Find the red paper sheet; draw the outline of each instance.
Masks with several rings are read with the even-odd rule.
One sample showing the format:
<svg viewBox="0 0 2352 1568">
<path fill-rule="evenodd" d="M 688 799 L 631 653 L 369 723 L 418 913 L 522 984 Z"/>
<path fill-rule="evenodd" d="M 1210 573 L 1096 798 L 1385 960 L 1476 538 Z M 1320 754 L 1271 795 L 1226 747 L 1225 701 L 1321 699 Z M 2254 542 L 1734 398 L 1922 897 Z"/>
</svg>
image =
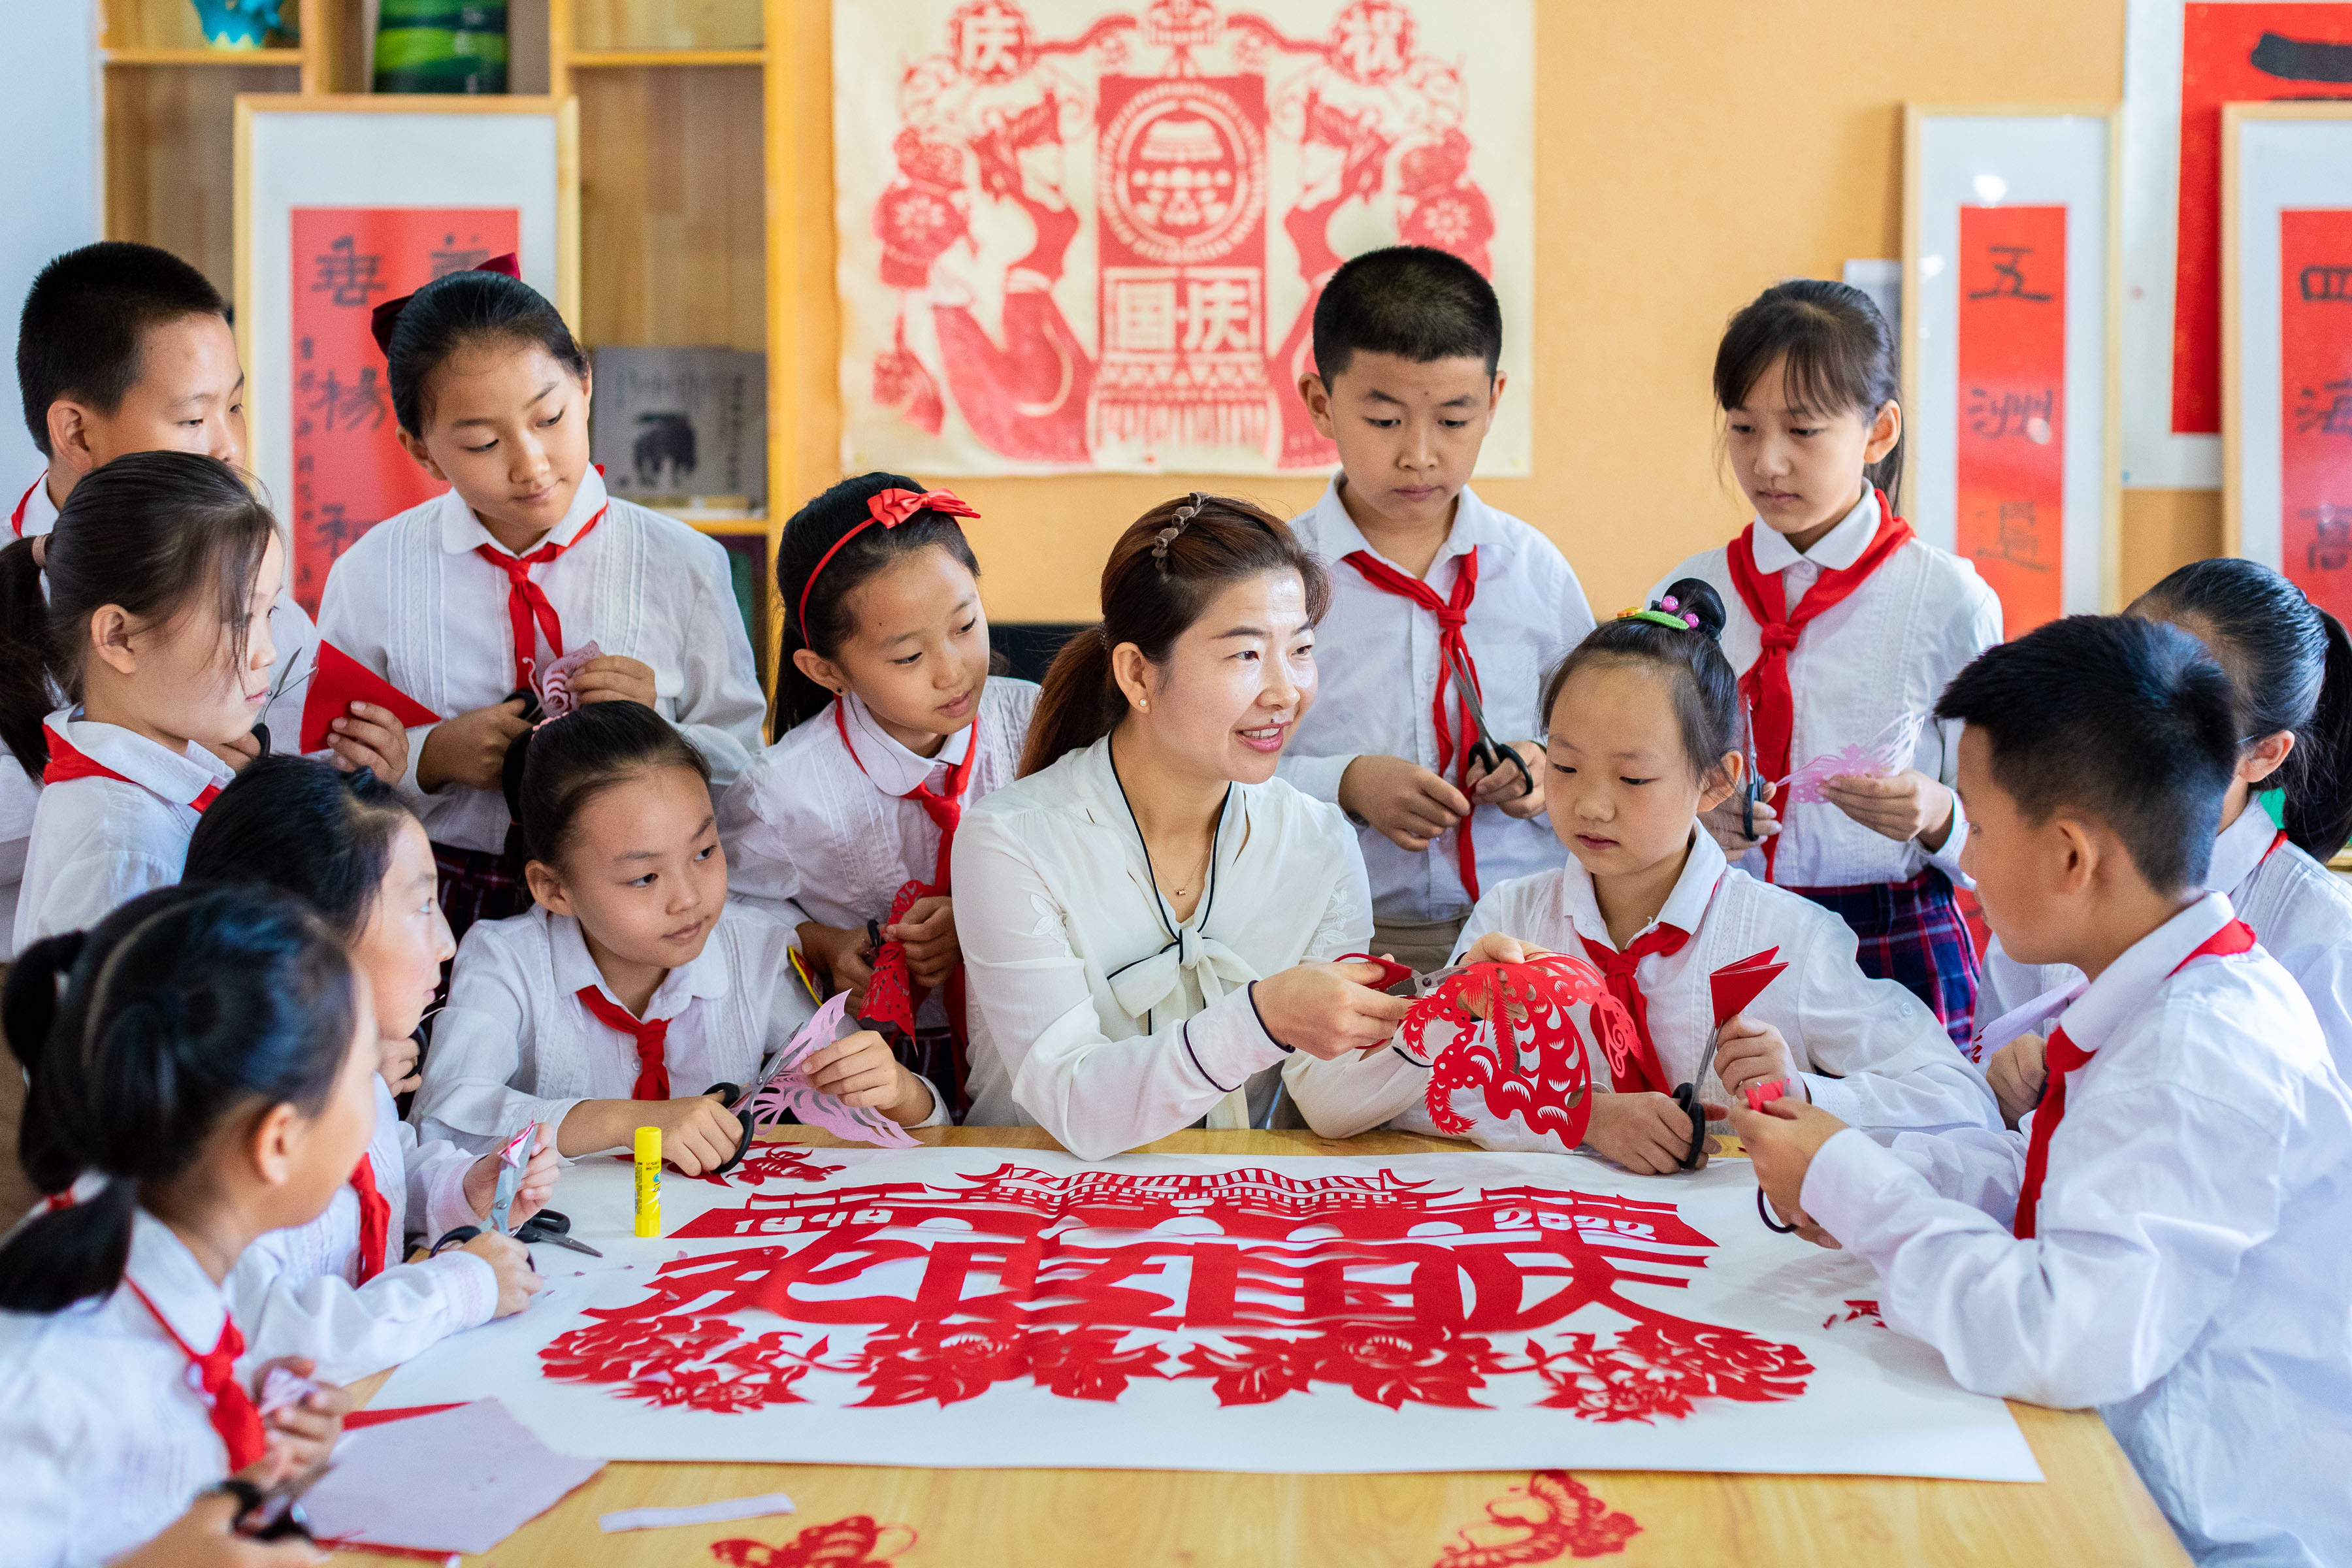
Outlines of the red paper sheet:
<svg viewBox="0 0 2352 1568">
<path fill-rule="evenodd" d="M 1786 963 L 1777 962 L 1777 945 L 1714 971 L 1709 978 L 1717 1028 L 1743 1010 L 1789 967 Z"/>
<path fill-rule="evenodd" d="M 2352 616 L 2352 210 L 2290 210 L 2281 214 L 2281 568 L 2317 605 L 2342 618 Z"/>
<path fill-rule="evenodd" d="M 2217 434 L 2221 428 L 2221 109 L 2225 102 L 2352 98 L 2352 83 L 2297 74 L 2314 68 L 2297 45 L 2352 44 L 2352 4 L 2328 3 L 2190 4 L 2185 6 L 2180 107 L 2171 429 L 2178 434 Z"/>
<path fill-rule="evenodd" d="M 372 310 L 384 300 L 408 294 L 433 279 L 519 249 L 520 217 L 515 208 L 297 208 L 291 211 L 293 386 L 285 390 L 292 413 L 294 585 L 296 599 L 315 617 L 329 568 L 336 557 L 374 523 L 419 503 L 446 489 L 411 459 L 398 443 L 383 358 L 369 332 Z"/>
<path fill-rule="evenodd" d="M 328 744 L 328 725 L 336 718 L 347 716 L 351 702 L 366 702 L 389 710 L 404 728 L 432 724 L 443 717 L 404 693 L 332 645 L 322 640 L 319 643 L 315 668 L 305 697 L 299 742 L 302 752 L 316 752 Z"/>
<path fill-rule="evenodd" d="M 1973 564 L 2001 601 L 2006 636 L 2015 637 L 2063 613 L 2066 210 L 2063 205 L 1963 206 L 1960 210 L 1958 357 L 1961 407 L 1957 437 L 1957 552 Z"/>
</svg>

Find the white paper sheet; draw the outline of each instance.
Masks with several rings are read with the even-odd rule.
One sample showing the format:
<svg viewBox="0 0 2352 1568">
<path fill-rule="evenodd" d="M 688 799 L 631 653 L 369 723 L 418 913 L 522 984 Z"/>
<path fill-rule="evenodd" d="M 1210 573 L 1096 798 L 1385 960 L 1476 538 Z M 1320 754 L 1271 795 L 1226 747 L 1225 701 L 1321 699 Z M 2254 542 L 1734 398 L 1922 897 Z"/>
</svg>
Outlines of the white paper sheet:
<svg viewBox="0 0 2352 1568">
<path fill-rule="evenodd" d="M 796 1508 L 789 1496 L 779 1492 L 685 1507 L 646 1508 L 611 1511 L 599 1517 L 599 1530 L 605 1533 L 703 1524 L 793 1513 Z"/>
<path fill-rule="evenodd" d="M 566 1208 L 604 1261 L 541 1250 L 554 1283 L 524 1313 L 447 1341 L 395 1373 L 380 1397 L 394 1405 L 497 1394 L 552 1447 L 607 1458 L 1362 1472 L 1544 1467 L 2041 1479 L 2032 1454 L 2001 1402 L 1960 1391 L 1933 1351 L 1877 1324 L 1874 1275 L 1863 1261 L 1765 1231 L 1744 1161 L 1674 1177 L 1633 1177 L 1585 1157 L 1475 1153 L 1377 1158 L 1129 1156 L 1094 1164 L 1044 1152 L 978 1148 L 814 1151 L 768 1144 L 724 1184 L 667 1177 L 666 1238 L 633 1238 L 626 1164 L 592 1160 L 566 1174 Z"/>
<path fill-rule="evenodd" d="M 551 1451 L 497 1399 L 488 1397 L 452 1409 L 349 1432 L 336 1443 L 332 1468 L 302 1500 L 314 1535 L 319 1539 L 473 1553 L 488 1551 L 600 1470 L 604 1462 Z"/>
</svg>

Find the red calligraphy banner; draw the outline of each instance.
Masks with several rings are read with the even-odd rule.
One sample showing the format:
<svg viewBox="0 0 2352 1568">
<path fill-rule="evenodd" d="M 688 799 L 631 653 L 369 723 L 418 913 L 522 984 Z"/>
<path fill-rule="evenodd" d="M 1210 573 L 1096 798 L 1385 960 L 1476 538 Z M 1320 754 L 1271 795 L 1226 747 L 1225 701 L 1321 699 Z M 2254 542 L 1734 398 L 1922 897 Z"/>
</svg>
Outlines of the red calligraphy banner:
<svg viewBox="0 0 2352 1568">
<path fill-rule="evenodd" d="M 1957 552 L 1972 563 L 2002 602 L 2005 635 L 2013 638 L 2063 613 L 2065 342 L 2067 210 L 2063 205 L 1965 206 L 1961 208 L 1958 358 L 1962 412 L 1957 437 Z"/>
<path fill-rule="evenodd" d="M 383 300 L 406 295 L 433 279 L 519 249 L 520 215 L 514 208 L 296 208 L 291 211 L 293 384 L 291 387 L 295 597 L 314 616 L 332 562 L 374 523 L 428 500 L 443 489 L 400 447 L 382 354 L 370 333 L 372 312 Z"/>
<path fill-rule="evenodd" d="M 2171 429 L 2178 434 L 2213 434 L 2221 431 L 2221 110 L 2229 102 L 2352 98 L 2352 4 L 2331 3 L 2191 4 L 2185 7 L 2180 104 Z"/>
<path fill-rule="evenodd" d="M 2281 568 L 2315 604 L 2342 618 L 2352 618 L 2352 210 L 2288 210 L 2281 214 Z"/>
</svg>

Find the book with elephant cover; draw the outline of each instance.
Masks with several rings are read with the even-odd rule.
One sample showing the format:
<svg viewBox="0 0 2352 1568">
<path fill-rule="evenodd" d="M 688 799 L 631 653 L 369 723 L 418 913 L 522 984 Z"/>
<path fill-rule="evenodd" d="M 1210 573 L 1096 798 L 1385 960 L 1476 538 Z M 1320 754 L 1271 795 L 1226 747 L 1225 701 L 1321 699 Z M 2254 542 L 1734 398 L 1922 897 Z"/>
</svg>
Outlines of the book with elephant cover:
<svg viewBox="0 0 2352 1568">
<path fill-rule="evenodd" d="M 766 505 L 766 376 L 764 353 L 714 347 L 600 347 L 595 351 L 592 449 L 611 492 L 646 505 L 708 516 L 754 515 Z"/>
</svg>

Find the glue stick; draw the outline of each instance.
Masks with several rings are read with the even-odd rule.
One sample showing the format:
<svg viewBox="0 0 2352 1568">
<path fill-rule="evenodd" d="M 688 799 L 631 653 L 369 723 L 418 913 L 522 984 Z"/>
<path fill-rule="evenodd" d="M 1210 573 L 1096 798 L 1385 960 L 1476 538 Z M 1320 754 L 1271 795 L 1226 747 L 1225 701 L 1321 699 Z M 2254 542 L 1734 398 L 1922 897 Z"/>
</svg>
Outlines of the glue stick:
<svg viewBox="0 0 2352 1568">
<path fill-rule="evenodd" d="M 647 1126 L 635 1129 L 634 1146 L 635 1179 L 635 1234 L 641 1237 L 658 1237 L 661 1233 L 660 1206 L 660 1174 L 662 1161 L 662 1135 L 659 1127 Z"/>
</svg>

